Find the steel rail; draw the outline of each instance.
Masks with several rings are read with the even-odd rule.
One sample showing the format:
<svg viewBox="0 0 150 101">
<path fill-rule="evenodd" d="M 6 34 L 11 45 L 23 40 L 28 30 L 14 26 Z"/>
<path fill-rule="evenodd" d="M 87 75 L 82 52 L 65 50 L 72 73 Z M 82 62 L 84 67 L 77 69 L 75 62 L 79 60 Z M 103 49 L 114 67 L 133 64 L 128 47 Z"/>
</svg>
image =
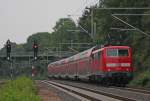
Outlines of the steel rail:
<svg viewBox="0 0 150 101">
<path fill-rule="evenodd" d="M 73 87 L 81 89 L 95 93 L 109 97 L 120 100 L 125 101 L 136 101 L 136 99 L 129 98 L 117 95 L 110 93 L 102 91 L 100 91 L 88 88 L 84 87 L 72 86 L 74 85 L 69 84 L 59 83 L 62 84 L 67 85 Z M 94 99 L 94 101 L 95 101 L 95 100 Z"/>
<path fill-rule="evenodd" d="M 145 94 L 150 94 L 150 91 L 148 90 L 139 89 L 135 88 L 125 87 L 126 88 L 121 88 L 119 89 L 126 90 L 137 92 Z"/>
<path fill-rule="evenodd" d="M 86 98 L 90 100 L 91 101 L 101 101 L 101 100 L 93 98 L 93 97 L 80 93 L 69 89 L 56 84 L 48 82 L 49 81 L 41 81 L 44 83 L 48 84 L 48 83 L 53 85 L 57 87 L 59 87 L 63 89 L 78 95 L 84 98 Z"/>
</svg>

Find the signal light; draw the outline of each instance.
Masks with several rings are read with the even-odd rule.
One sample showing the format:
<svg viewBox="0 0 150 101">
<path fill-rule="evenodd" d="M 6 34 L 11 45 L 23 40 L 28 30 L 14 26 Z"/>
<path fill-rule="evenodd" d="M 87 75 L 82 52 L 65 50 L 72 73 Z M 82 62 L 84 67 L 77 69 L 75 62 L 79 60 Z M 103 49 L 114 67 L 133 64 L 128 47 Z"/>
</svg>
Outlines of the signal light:
<svg viewBox="0 0 150 101">
<path fill-rule="evenodd" d="M 7 57 L 7 60 L 10 60 L 10 57 Z"/>
<path fill-rule="evenodd" d="M 11 46 L 10 40 L 7 40 L 6 45 L 6 49 L 7 57 L 6 55 L 8 61 L 9 60 L 10 60 Z"/>
<path fill-rule="evenodd" d="M 33 47 L 34 55 L 34 60 L 37 60 L 38 50 L 38 44 L 34 41 Z"/>
</svg>

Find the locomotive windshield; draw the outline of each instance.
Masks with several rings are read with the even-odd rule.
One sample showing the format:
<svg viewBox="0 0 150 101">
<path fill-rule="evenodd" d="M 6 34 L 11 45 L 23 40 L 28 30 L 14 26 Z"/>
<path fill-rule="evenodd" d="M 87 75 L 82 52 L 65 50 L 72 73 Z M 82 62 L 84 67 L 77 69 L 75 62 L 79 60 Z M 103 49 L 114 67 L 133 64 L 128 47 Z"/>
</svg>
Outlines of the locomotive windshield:
<svg viewBox="0 0 150 101">
<path fill-rule="evenodd" d="M 116 56 L 128 56 L 129 54 L 128 53 L 128 49 L 107 49 L 107 56 L 113 57 Z"/>
</svg>

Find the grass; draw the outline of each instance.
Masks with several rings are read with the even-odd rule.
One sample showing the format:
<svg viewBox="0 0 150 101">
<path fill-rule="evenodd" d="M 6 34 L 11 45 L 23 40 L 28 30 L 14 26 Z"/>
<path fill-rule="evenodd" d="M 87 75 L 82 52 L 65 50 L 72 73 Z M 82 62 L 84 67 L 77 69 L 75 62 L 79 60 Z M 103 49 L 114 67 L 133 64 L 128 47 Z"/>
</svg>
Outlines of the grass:
<svg viewBox="0 0 150 101">
<path fill-rule="evenodd" d="M 3 85 L 0 89 L 0 101 L 40 101 L 40 100 L 39 96 L 35 95 L 37 94 L 37 92 L 34 82 L 30 79 L 26 77 L 20 77 L 14 80 L 7 81 L 6 84 Z"/>
<path fill-rule="evenodd" d="M 138 75 L 130 82 L 129 86 L 132 87 L 141 87 L 150 88 L 150 71 L 146 71 L 144 72 L 143 72 Z"/>
</svg>

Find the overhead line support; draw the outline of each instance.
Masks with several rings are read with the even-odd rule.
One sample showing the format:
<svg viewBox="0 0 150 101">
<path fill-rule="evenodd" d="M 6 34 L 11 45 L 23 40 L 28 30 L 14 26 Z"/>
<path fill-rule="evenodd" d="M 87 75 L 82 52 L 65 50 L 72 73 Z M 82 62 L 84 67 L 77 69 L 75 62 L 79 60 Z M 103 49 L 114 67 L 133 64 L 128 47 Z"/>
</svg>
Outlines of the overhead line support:
<svg viewBox="0 0 150 101">
<path fill-rule="evenodd" d="M 146 33 L 138 28 L 137 28 L 130 24 L 126 22 L 114 15 L 111 16 L 116 19 L 129 26 L 133 28 L 134 29 L 135 29 L 145 35 L 149 37 L 150 37 L 150 35 Z"/>
<path fill-rule="evenodd" d="M 148 8 L 142 7 L 144 8 L 140 7 L 142 8 L 135 7 L 131 7 L 119 8 L 112 7 L 108 8 L 93 8 L 95 9 L 108 10 L 150 10 L 150 8 Z"/>
<path fill-rule="evenodd" d="M 149 16 L 150 14 L 113 14 L 111 15 L 118 16 Z"/>
</svg>

